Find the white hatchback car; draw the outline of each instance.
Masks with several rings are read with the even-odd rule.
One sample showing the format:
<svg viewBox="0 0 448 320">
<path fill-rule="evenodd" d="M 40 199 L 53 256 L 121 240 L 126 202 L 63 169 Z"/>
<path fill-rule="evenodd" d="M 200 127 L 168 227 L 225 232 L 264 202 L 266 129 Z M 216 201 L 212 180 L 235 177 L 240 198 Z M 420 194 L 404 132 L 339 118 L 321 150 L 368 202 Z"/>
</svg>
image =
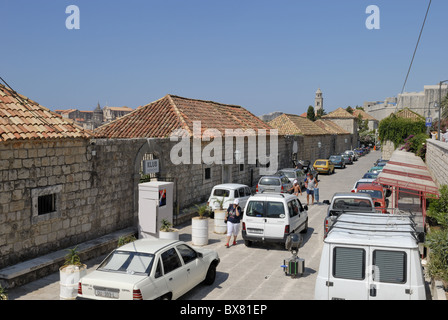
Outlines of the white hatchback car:
<svg viewBox="0 0 448 320">
<path fill-rule="evenodd" d="M 207 249 L 193 249 L 182 241 L 159 239 L 140 239 L 113 250 L 96 270 L 81 278 L 78 287 L 78 298 L 105 300 L 119 300 L 176 299 L 184 294 L 202 282 L 209 285 L 214 282 L 216 274 L 216 268 L 220 261 L 218 255 L 215 251 Z"/>
<path fill-rule="evenodd" d="M 244 209 L 247 199 L 252 195 L 251 190 L 248 186 L 243 184 L 229 183 L 225 183 L 214 186 L 211 192 L 210 196 L 208 200 L 208 205 L 211 211 L 213 212 L 219 208 L 219 202 L 223 200 L 222 207 L 223 209 L 227 209 L 230 204 L 233 204 L 235 199 L 239 199 L 239 206 Z"/>
<path fill-rule="evenodd" d="M 264 194 L 256 194 L 248 199 L 242 221 L 242 236 L 245 241 L 246 246 L 250 246 L 253 241 L 284 243 L 289 234 L 299 232 L 306 233 L 308 229 L 308 222 L 307 205 L 303 206 L 298 198 L 294 195 L 276 193 L 268 193 Z"/>
</svg>

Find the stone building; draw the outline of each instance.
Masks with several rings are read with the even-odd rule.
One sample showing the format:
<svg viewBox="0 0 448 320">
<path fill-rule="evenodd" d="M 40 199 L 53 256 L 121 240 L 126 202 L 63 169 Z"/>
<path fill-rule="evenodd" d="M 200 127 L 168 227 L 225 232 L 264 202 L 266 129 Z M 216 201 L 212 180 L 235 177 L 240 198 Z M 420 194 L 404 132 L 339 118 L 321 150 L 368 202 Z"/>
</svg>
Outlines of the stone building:
<svg viewBox="0 0 448 320">
<path fill-rule="evenodd" d="M 318 110 L 322 109 L 323 111 L 323 97 L 322 92 L 320 88 L 317 89 L 315 97 L 315 103 L 314 108 L 316 115 L 318 111 Z"/>
<path fill-rule="evenodd" d="M 366 101 L 363 106 L 365 111 L 380 121 L 396 111 L 407 108 L 419 114 L 424 117 L 438 118 L 438 109 L 435 107 L 439 100 L 439 92 L 442 99 L 448 94 L 448 85 L 443 83 L 441 87 L 437 84 L 435 85 L 425 85 L 423 91 L 417 92 L 405 92 L 394 97 L 387 98 L 383 101 Z"/>
<path fill-rule="evenodd" d="M 104 143 L 116 139 L 132 141 L 141 139 L 148 142 L 143 144 L 136 157 L 136 163 L 145 159 L 158 160 L 159 166 L 158 179 L 171 181 L 175 182 L 175 192 L 177 205 L 181 208 L 194 204 L 206 201 L 213 186 L 217 184 L 229 182 L 242 183 L 252 186 L 258 179 L 262 168 L 270 164 L 265 158 L 261 158 L 258 147 L 260 130 L 266 130 L 266 134 L 269 135 L 271 127 L 245 109 L 239 106 L 224 104 L 216 102 L 185 98 L 173 95 L 167 95 L 162 98 L 137 109 L 131 113 L 99 128 L 95 132 L 95 139 Z M 237 146 L 237 138 L 226 134 L 227 130 L 235 131 L 241 130 L 242 145 Z M 266 156 L 275 157 L 276 162 L 280 156 L 272 154 L 266 148 Z M 235 159 L 238 152 L 241 159 Z M 185 148 L 181 149 L 182 143 Z M 231 141 L 231 145 L 226 144 Z"/>
<path fill-rule="evenodd" d="M 322 119 L 326 120 L 330 120 L 336 124 L 343 129 L 351 134 L 351 138 L 349 142 L 348 141 L 349 145 L 348 149 L 352 149 L 357 147 L 358 141 L 358 136 L 357 129 L 358 131 L 357 122 L 357 118 L 342 108 L 339 108 L 334 111 L 326 115 L 322 116 Z"/>
</svg>

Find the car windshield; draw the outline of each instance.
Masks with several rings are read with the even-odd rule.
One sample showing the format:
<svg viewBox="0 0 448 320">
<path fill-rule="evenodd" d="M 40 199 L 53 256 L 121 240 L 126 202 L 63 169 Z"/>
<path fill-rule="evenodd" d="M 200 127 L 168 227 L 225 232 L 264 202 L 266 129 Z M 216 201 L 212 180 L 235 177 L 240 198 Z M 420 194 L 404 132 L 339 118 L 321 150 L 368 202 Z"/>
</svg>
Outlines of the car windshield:
<svg viewBox="0 0 448 320">
<path fill-rule="evenodd" d="M 363 179 L 376 179 L 378 175 L 378 173 L 365 173 L 363 177 Z"/>
<path fill-rule="evenodd" d="M 338 210 L 349 211 L 361 211 L 368 212 L 372 211 L 372 207 L 371 202 L 366 199 L 346 198 L 342 199 L 336 199 L 333 206 L 333 210 L 340 211 Z"/>
<path fill-rule="evenodd" d="M 147 253 L 131 252 L 119 250 L 116 250 L 105 259 L 98 268 L 98 270 L 103 271 L 124 273 L 131 274 L 141 274 L 148 275 L 151 269 L 152 263 L 153 263 L 154 255 Z"/>
<path fill-rule="evenodd" d="M 213 193 L 214 196 L 223 197 L 229 197 L 230 193 L 230 191 L 226 189 L 215 189 Z"/>
<path fill-rule="evenodd" d="M 366 193 L 370 194 L 372 198 L 378 199 L 382 199 L 382 192 L 378 190 L 373 190 L 365 189 L 359 190 L 360 189 L 356 190 L 360 193 Z"/>
<path fill-rule="evenodd" d="M 336 161 L 341 159 L 341 157 L 339 156 L 330 156 L 329 160 L 333 161 L 337 160 Z"/>
<path fill-rule="evenodd" d="M 278 178 L 262 178 L 259 183 L 259 184 L 264 185 L 280 185 L 280 179 Z"/>
<path fill-rule="evenodd" d="M 316 161 L 315 164 L 317 166 L 326 166 L 327 162 L 326 164 L 326 161 Z"/>
</svg>

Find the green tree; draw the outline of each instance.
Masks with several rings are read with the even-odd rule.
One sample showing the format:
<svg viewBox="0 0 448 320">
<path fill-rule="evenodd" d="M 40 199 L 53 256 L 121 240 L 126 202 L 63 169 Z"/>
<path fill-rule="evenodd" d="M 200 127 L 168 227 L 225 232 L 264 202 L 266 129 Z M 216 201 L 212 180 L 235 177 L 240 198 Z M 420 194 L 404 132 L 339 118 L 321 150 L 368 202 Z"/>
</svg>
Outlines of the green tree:
<svg viewBox="0 0 448 320">
<path fill-rule="evenodd" d="M 314 108 L 314 107 L 310 105 L 308 108 L 307 113 L 307 118 L 312 121 L 315 121 L 316 119 Z"/>
<path fill-rule="evenodd" d="M 324 110 L 323 108 L 319 109 L 318 109 L 316 113 L 316 119 L 321 119 L 322 117 L 323 116 L 327 114 Z"/>
<path fill-rule="evenodd" d="M 403 143 L 405 139 L 411 135 L 415 135 L 426 132 L 425 119 L 419 120 L 398 117 L 394 114 L 391 114 L 390 116 L 380 121 L 379 128 L 378 127 L 379 139 L 382 141 L 392 141 L 396 149 L 399 145 Z"/>
<path fill-rule="evenodd" d="M 346 111 L 353 115 L 354 110 L 353 109 L 351 106 L 348 106 L 346 109 Z"/>
</svg>

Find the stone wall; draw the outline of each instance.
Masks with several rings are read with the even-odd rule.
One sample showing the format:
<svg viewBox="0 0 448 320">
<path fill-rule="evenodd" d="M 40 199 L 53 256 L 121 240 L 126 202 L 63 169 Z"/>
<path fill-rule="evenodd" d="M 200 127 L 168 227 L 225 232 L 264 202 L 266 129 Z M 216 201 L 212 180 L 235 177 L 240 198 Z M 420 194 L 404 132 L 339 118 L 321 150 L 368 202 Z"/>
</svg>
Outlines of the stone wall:
<svg viewBox="0 0 448 320">
<path fill-rule="evenodd" d="M 429 170 L 432 176 L 436 183 L 440 186 L 448 183 L 448 143 L 432 139 L 428 139 L 427 144 L 426 163 Z"/>
<path fill-rule="evenodd" d="M 44 141 L 0 143 L 0 173 L 2 181 L 0 188 L 0 268 L 83 242 L 132 225 L 134 221 L 133 176 L 135 152 L 138 143 L 115 141 L 109 144 L 92 144 L 87 140 L 60 139 L 56 141 Z M 52 209 L 46 214 L 39 203 L 43 197 L 48 197 L 54 201 Z"/>
<path fill-rule="evenodd" d="M 170 152 L 177 143 L 167 139 L 97 139 L 87 140 L 77 139 L 42 140 L 23 142 L 0 143 L 0 268 L 43 255 L 58 250 L 75 246 L 82 242 L 94 239 L 112 232 L 137 225 L 138 209 L 138 185 L 141 175 L 141 164 L 146 154 L 152 154 L 155 159 L 159 159 L 159 178 L 175 182 L 175 194 L 178 206 L 182 208 L 207 201 L 211 190 L 214 185 L 226 182 L 242 183 L 254 187 L 262 173 L 263 164 L 258 161 L 254 163 L 248 163 L 249 151 L 247 137 L 244 146 L 244 163 L 221 164 L 201 162 L 197 164 L 174 164 L 170 158 Z M 278 136 L 278 169 L 292 166 L 293 141 L 297 142 L 297 158 L 311 161 L 350 149 L 350 139 L 345 143 L 346 136 L 327 135 L 323 136 Z M 41 199 L 52 202 L 52 208 L 47 212 L 42 211 Z M 202 142 L 201 149 L 207 146 L 208 142 Z M 234 156 L 235 143 L 230 155 Z M 191 160 L 194 151 L 190 150 Z M 267 156 L 271 152 L 268 147 Z"/>
</svg>

